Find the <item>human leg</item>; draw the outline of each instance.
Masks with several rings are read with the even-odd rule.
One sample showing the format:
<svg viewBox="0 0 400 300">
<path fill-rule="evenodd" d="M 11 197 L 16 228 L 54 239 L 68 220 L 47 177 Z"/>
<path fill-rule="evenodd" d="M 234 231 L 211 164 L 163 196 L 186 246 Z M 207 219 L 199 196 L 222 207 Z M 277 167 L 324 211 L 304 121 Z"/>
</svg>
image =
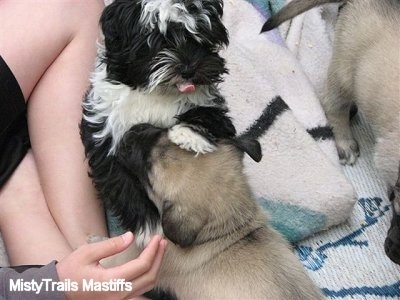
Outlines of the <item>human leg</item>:
<svg viewBox="0 0 400 300">
<path fill-rule="evenodd" d="M 45 198 L 56 222 L 70 244 L 74 248 L 85 242 L 87 233 L 106 235 L 106 230 L 103 211 L 87 173 L 87 168 L 84 159 L 83 147 L 80 141 L 78 125 L 81 117 L 81 101 L 88 83 L 89 72 L 94 63 L 95 51 L 95 43 L 98 31 L 98 18 L 102 8 L 102 0 L 81 1 L 75 0 L 61 0 L 49 2 L 45 0 L 1 0 L 0 5 L 0 53 L 7 62 L 21 86 L 25 99 L 28 99 L 28 120 L 32 147 Z"/>
<path fill-rule="evenodd" d="M 46 264 L 55 259 L 59 260 L 71 252 L 71 249 L 55 223 L 47 207 L 40 184 L 34 159 L 32 153 L 28 152 L 13 174 L 0 191 L 0 227 L 11 265 L 38 264 Z"/>
<path fill-rule="evenodd" d="M 89 6 L 84 9 L 78 5 L 72 13 L 75 18 L 76 26 L 71 40 L 43 75 L 31 95 L 28 105 L 28 122 L 30 131 L 31 141 L 46 199 L 51 212 L 58 225 L 72 247 L 75 248 L 84 243 L 88 234 L 98 234 L 107 235 L 104 212 L 88 174 L 88 170 L 85 160 L 84 151 L 79 132 L 79 124 L 82 112 L 81 103 L 84 94 L 88 86 L 88 77 L 93 66 L 96 52 L 95 44 L 98 34 L 98 19 L 100 12 L 100 7 Z"/>
</svg>

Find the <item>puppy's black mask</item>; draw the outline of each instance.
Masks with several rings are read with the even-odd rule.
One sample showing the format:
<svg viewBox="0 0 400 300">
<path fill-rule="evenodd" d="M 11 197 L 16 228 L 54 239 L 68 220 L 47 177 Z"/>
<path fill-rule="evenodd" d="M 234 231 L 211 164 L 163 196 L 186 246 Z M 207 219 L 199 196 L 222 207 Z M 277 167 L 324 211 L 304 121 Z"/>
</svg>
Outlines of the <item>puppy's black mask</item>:
<svg viewBox="0 0 400 300">
<path fill-rule="evenodd" d="M 222 74 L 227 73 L 224 59 L 219 56 L 218 51 L 228 44 L 228 33 L 221 21 L 223 5 L 222 0 L 116 0 L 105 8 L 100 21 L 105 40 L 105 52 L 102 58 L 107 66 L 107 74 L 109 81 L 118 81 L 135 89 L 140 88 L 146 89 L 151 91 L 157 87 L 170 88 L 178 88 L 186 83 L 197 85 L 207 85 L 220 82 Z"/>
</svg>

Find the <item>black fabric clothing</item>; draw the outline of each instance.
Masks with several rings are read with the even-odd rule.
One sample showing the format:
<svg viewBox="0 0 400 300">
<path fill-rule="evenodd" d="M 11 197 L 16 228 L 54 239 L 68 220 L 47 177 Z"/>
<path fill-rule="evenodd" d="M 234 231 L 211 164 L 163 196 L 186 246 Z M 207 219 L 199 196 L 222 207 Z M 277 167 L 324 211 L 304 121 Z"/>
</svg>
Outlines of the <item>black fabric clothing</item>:
<svg viewBox="0 0 400 300">
<path fill-rule="evenodd" d="M 19 85 L 12 72 L 2 57 L 0 55 L 0 188 L 3 186 L 26 154 L 30 146 L 26 114 L 26 103 Z"/>
</svg>

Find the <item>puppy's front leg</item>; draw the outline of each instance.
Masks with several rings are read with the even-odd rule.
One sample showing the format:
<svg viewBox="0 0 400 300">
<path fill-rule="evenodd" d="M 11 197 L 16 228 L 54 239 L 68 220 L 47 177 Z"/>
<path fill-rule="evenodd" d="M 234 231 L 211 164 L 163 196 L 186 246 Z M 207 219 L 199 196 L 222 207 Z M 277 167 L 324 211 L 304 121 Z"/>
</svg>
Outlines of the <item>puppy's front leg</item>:
<svg viewBox="0 0 400 300">
<path fill-rule="evenodd" d="M 227 115 L 227 111 L 225 108 L 217 107 L 196 107 L 176 117 L 178 119 L 178 123 L 169 130 L 168 136 L 171 141 L 184 149 L 198 153 L 204 153 L 214 151 L 216 147 L 215 143 L 218 139 L 227 138 L 233 138 L 237 132 L 231 120 Z"/>
<path fill-rule="evenodd" d="M 346 164 L 353 165 L 359 155 L 359 149 L 357 141 L 353 137 L 350 127 L 350 110 L 352 106 L 352 95 L 348 88 L 342 82 L 341 77 L 336 74 L 338 71 L 335 66 L 330 66 L 330 69 L 328 77 L 328 82 L 324 97 L 322 99 L 322 105 L 325 111 L 327 119 L 332 127 L 335 138 L 336 147 L 339 155 L 340 163 L 344 165 Z"/>
<path fill-rule="evenodd" d="M 215 144 L 209 140 L 199 133 L 193 128 L 188 124 L 181 123 L 173 126 L 168 132 L 168 136 L 170 140 L 181 148 L 190 151 L 203 154 L 209 152 L 213 152 L 216 148 Z"/>
<path fill-rule="evenodd" d="M 339 107 L 327 111 L 327 117 L 329 121 L 332 126 L 335 138 L 335 142 L 341 164 L 346 165 L 353 165 L 356 161 L 360 154 L 359 147 L 357 142 L 354 138 L 351 131 L 349 121 L 349 109 L 339 108 Z"/>
</svg>

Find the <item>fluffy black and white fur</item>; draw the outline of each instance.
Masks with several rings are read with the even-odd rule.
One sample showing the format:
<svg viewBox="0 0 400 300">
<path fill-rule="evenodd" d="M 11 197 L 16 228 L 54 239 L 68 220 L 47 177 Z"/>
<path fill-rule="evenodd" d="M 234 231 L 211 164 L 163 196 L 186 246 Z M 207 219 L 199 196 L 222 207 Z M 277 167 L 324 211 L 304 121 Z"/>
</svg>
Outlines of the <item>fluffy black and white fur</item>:
<svg viewBox="0 0 400 300">
<path fill-rule="evenodd" d="M 91 79 L 91 87 L 84 100 L 81 134 L 90 168 L 90 174 L 101 198 L 105 203 L 119 218 L 124 228 L 136 232 L 138 244 L 145 244 L 153 234 L 160 231 L 159 214 L 155 206 L 149 199 L 144 187 L 150 162 L 147 157 L 162 132 L 167 131 L 169 139 L 182 148 L 195 153 L 204 153 L 214 151 L 217 139 L 234 137 L 235 129 L 227 113 L 225 101 L 217 88 L 227 70 L 224 59 L 218 53 L 220 49 L 228 44 L 228 33 L 222 22 L 223 6 L 222 0 L 115 0 L 112 4 L 106 7 L 100 19 L 101 28 L 104 36 L 104 43 L 100 43 L 97 65 Z"/>
</svg>

